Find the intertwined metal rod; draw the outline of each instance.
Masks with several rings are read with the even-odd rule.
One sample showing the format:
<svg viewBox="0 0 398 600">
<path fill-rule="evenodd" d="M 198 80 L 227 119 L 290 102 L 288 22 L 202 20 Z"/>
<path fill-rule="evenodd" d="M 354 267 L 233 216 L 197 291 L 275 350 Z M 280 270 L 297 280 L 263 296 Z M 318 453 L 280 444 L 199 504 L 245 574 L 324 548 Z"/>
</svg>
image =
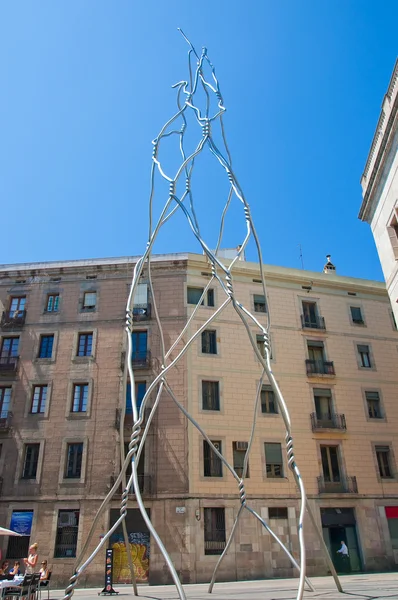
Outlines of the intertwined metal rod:
<svg viewBox="0 0 398 600">
<path fill-rule="evenodd" d="M 126 311 L 127 358 L 123 382 L 125 399 L 127 376 L 130 380 L 134 423 L 127 454 L 122 456 L 120 473 L 96 515 L 90 532 L 76 562 L 74 573 L 66 590 L 64 600 L 70 600 L 80 576 L 120 524 L 123 524 L 124 537 L 128 554 L 129 550 L 125 522 L 129 492 L 132 486 L 139 509 L 149 530 L 165 559 L 181 600 L 185 600 L 185 594 L 175 568 L 145 509 L 138 483 L 137 465 L 146 440 L 151 422 L 156 411 L 163 391 L 167 393 L 179 409 L 200 433 L 237 482 L 240 506 L 224 550 L 217 563 L 209 587 L 209 593 L 213 589 L 218 568 L 229 548 L 240 518 L 245 509 L 253 515 L 279 544 L 300 573 L 296 600 L 302 600 L 305 582 L 313 592 L 312 584 L 306 578 L 306 556 L 304 540 L 304 516 L 307 509 L 338 589 L 342 591 L 336 572 L 307 500 L 304 486 L 295 457 L 289 412 L 272 370 L 270 359 L 270 318 L 268 309 L 265 326 L 240 302 L 234 286 L 234 275 L 237 263 L 244 253 L 250 239 L 254 239 L 259 265 L 263 294 L 267 297 L 261 249 L 248 204 L 232 167 L 232 161 L 226 140 L 223 119 L 225 108 L 216 73 L 204 47 L 200 56 L 181 30 L 188 46 L 189 81 L 181 81 L 174 86 L 177 90 L 177 112 L 165 124 L 153 142 L 153 148 L 149 205 L 149 235 L 145 252 L 135 265 Z M 214 445 L 202 427 L 177 399 L 167 379 L 168 375 L 204 330 L 230 306 L 234 308 L 247 334 L 262 371 L 253 407 L 252 425 L 241 478 Z M 287 462 L 300 493 L 300 507 L 298 523 L 299 561 L 295 559 L 279 538 L 251 506 L 244 489 L 249 457 L 255 433 L 261 387 L 265 376 L 272 387 L 286 430 Z M 182 213 L 208 260 L 211 270 L 211 277 L 189 319 L 170 348 L 166 350 L 162 326 L 154 294 L 151 272 L 151 258 L 153 246 L 161 228 L 178 212 Z M 132 360 L 134 321 L 134 297 L 145 265 L 147 272 L 155 318 L 160 333 L 161 349 L 161 364 L 154 379 L 147 389 L 139 410 L 136 401 Z M 229 182 L 229 190 L 221 218 L 216 248 L 211 250 L 202 237 L 194 205 L 192 178 L 196 158 L 208 150 L 221 166 Z M 222 241 L 226 217 L 234 199 L 242 206 L 246 232 L 237 250 L 237 254 L 227 267 L 217 255 Z M 95 528 L 121 482 L 124 486 L 119 517 L 89 557 L 82 563 Z M 224 294 L 224 300 L 218 308 L 185 343 L 183 341 L 208 289 L 217 283 Z M 170 136 L 178 136 L 181 163 L 174 175 L 167 174 L 161 158 L 161 141 Z M 168 184 L 167 200 L 154 225 L 155 174 Z M 188 116 L 193 116 L 201 131 L 201 138 L 189 154 L 186 150 Z M 152 392 L 156 396 L 143 432 L 141 430 L 146 407 Z M 123 405 L 120 423 L 121 450 L 123 441 L 123 423 L 126 409 Z M 264 356 L 257 347 L 257 334 L 262 336 L 264 343 Z M 200 107 L 196 101 L 200 90 L 204 95 L 204 106 Z M 130 560 L 134 593 L 138 594 L 132 565 Z M 217 127 L 222 146 L 216 143 L 214 131 Z M 126 484 L 126 471 L 130 464 L 133 469 Z M 180 184 L 184 182 L 184 191 L 178 194 Z M 177 347 L 182 347 L 172 359 L 171 356 Z M 210 73 L 210 77 L 205 77 L 205 69 Z M 255 335 L 251 329 L 254 325 L 257 330 Z M 211 113 L 215 98 L 215 109 Z M 191 66 L 196 59 L 196 67 Z"/>
</svg>

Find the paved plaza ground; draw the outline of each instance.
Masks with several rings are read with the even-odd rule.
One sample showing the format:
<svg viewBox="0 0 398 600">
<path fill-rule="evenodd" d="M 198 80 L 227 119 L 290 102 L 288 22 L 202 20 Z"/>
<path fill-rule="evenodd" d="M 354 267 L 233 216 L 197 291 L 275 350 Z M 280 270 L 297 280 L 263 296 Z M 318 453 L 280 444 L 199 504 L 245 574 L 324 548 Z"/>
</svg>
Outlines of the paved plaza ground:
<svg viewBox="0 0 398 600">
<path fill-rule="evenodd" d="M 341 576 L 340 580 L 344 591 L 343 595 L 338 592 L 331 577 L 316 577 L 311 579 L 316 592 L 305 592 L 305 600 L 370 600 L 387 600 L 398 599 L 398 573 L 384 573 L 382 574 L 370 574 Z M 297 580 L 293 579 L 283 579 L 281 580 L 270 580 L 221 583 L 216 584 L 211 595 L 207 594 L 207 584 L 185 585 L 184 589 L 188 600 L 296 600 Z M 139 585 L 139 596 L 144 600 L 178 600 L 178 595 L 174 586 L 147 586 Z M 77 589 L 74 595 L 74 600 L 93 600 L 98 597 L 98 589 Z M 115 590 L 120 592 L 118 596 L 123 600 L 134 597 L 130 587 L 114 585 Z M 49 598 L 59 600 L 63 597 L 63 590 L 52 591 Z"/>
</svg>

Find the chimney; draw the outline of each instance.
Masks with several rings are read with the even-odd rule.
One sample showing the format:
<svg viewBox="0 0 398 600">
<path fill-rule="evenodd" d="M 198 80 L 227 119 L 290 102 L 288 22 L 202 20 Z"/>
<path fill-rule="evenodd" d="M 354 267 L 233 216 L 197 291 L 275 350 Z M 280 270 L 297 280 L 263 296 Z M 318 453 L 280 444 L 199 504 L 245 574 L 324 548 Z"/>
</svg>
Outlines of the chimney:
<svg viewBox="0 0 398 600">
<path fill-rule="evenodd" d="M 336 268 L 331 262 L 331 256 L 329 253 L 327 256 L 326 254 L 327 262 L 323 268 L 323 272 L 326 274 L 335 274 L 336 272 Z"/>
</svg>

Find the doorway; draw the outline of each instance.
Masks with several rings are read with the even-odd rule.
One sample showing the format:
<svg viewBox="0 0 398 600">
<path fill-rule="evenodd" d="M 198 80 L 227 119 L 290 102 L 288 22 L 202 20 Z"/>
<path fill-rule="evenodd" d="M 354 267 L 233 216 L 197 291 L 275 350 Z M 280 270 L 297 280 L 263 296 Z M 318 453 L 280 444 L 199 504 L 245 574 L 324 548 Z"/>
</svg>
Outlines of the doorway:
<svg viewBox="0 0 398 600">
<path fill-rule="evenodd" d="M 343 573 L 360 572 L 362 569 L 356 527 L 356 523 L 354 509 L 350 508 L 321 508 L 322 527 L 324 540 L 327 546 L 334 565 L 338 573 Z M 339 552 L 342 540 L 348 548 L 348 557 Z"/>
<path fill-rule="evenodd" d="M 147 583 L 149 576 L 150 542 L 150 534 L 141 514 L 139 509 L 127 509 L 126 524 L 129 542 L 129 549 L 134 567 L 137 583 Z M 124 541 L 122 526 L 120 525 L 112 535 L 110 539 L 110 548 L 114 549 L 113 558 L 113 583 L 118 584 L 127 583 L 131 583 L 131 575 L 128 560 L 126 547 Z M 110 514 L 111 527 L 116 522 L 120 515 L 120 509 L 111 509 Z M 147 509 L 149 517 L 151 510 Z"/>
</svg>

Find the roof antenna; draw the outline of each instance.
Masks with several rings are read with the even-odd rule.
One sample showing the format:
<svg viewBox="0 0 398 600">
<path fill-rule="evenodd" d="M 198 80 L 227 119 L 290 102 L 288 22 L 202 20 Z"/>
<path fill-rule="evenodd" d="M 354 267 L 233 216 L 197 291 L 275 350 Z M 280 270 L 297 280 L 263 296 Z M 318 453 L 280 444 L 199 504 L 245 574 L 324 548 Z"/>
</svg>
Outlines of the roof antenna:
<svg viewBox="0 0 398 600">
<path fill-rule="evenodd" d="M 301 263 L 301 267 L 304 271 L 304 265 L 302 249 L 301 243 L 298 244 L 298 245 L 300 252 L 299 256 Z"/>
</svg>

